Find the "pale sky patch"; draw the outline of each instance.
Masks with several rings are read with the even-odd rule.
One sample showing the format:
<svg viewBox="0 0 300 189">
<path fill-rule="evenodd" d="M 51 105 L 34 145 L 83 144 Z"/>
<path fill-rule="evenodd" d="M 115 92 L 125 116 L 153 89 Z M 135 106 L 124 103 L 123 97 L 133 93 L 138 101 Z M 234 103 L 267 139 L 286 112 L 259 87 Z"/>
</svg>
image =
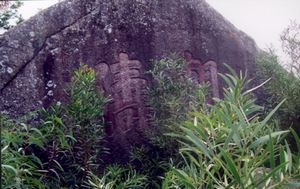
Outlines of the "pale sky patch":
<svg viewBox="0 0 300 189">
<path fill-rule="evenodd" d="M 23 1 L 22 0 L 23 4 L 20 8 L 19 11 L 22 15 L 24 19 L 27 19 L 36 14 L 41 10 L 47 8 L 52 5 L 58 2 L 58 0 L 29 0 L 27 1 Z"/>
<path fill-rule="evenodd" d="M 281 49 L 280 35 L 285 28 L 289 25 L 291 20 L 295 20 L 297 23 L 300 23 L 300 0 L 205 0 L 228 20 L 238 28 L 246 33 L 254 39 L 259 47 L 263 49 L 272 46 L 276 49 L 278 54 L 284 59 L 286 59 Z"/>
</svg>

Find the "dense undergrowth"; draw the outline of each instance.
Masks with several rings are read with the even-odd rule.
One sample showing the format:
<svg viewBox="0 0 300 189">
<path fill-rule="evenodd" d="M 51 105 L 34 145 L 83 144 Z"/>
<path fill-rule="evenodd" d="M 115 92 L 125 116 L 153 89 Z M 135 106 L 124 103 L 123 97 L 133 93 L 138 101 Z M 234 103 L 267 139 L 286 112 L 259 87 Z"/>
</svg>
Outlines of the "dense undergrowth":
<svg viewBox="0 0 300 189">
<path fill-rule="evenodd" d="M 180 125 L 182 133 L 169 135 L 177 137 L 179 141 L 182 145 L 180 149 L 183 158 L 181 167 L 175 167 L 168 173 L 164 183 L 165 188 L 285 188 L 295 186 L 299 187 L 299 183 L 294 182 L 300 179 L 300 165 L 299 152 L 293 154 L 283 136 L 290 131 L 275 131 L 276 126 L 268 123 L 271 117 L 284 101 L 280 102 L 271 112 L 262 119 L 260 118 L 261 106 L 256 105 L 251 94 L 252 90 L 244 90 L 248 82 L 242 74 L 238 75 L 229 68 L 231 74 L 220 75 L 226 81 L 228 88 L 224 89 L 224 99 L 218 100 L 212 105 L 208 111 L 199 111 L 191 113 L 191 118 Z M 299 137 L 292 129 L 291 132 L 299 143 Z"/>
<path fill-rule="evenodd" d="M 270 78 L 270 80 L 263 88 L 261 92 L 264 97 L 260 99 L 266 108 L 266 110 L 274 109 L 274 104 L 279 103 L 282 99 L 286 99 L 285 101 L 276 113 L 276 117 L 280 123 L 280 127 L 286 129 L 290 127 L 294 128 L 299 134 L 300 132 L 300 80 L 294 74 L 289 72 L 283 68 L 280 64 L 279 59 L 275 53 L 271 50 L 268 52 L 261 52 L 258 57 L 257 61 L 258 71 L 258 75 L 260 82 L 264 81 Z"/>
<path fill-rule="evenodd" d="M 53 106 L 46 110 L 37 111 L 34 121 L 27 119 L 12 120 L 1 114 L 1 188 L 92 188 L 96 189 L 153 188 L 264 188 L 300 188 L 300 138 L 293 129 L 280 130 L 279 122 L 274 121 L 274 116 L 281 116 L 275 112 L 282 110 L 290 100 L 291 104 L 294 99 L 290 99 L 285 96 L 278 96 L 275 101 L 271 101 L 272 108 L 268 106 L 268 110 L 256 104 L 252 93 L 254 89 L 246 89 L 249 81 L 243 73 L 237 74 L 228 67 L 230 74 L 220 75 L 227 84 L 223 94 L 224 99 L 215 99 L 215 103 L 210 105 L 205 103 L 205 97 L 207 86 L 198 86 L 183 74 L 185 63 L 182 59 L 174 58 L 168 58 L 153 62 L 153 69 L 149 72 L 154 79 L 153 88 L 149 88 L 150 104 L 152 111 L 152 128 L 146 132 L 150 142 L 140 147 L 132 148 L 131 159 L 127 164 L 117 165 L 106 165 L 101 159 L 102 153 L 110 153 L 103 143 L 105 138 L 103 116 L 103 107 L 108 100 L 95 87 L 95 72 L 85 65 L 75 72 L 69 89 L 70 103 L 65 105 Z M 292 150 L 287 140 L 287 136 L 292 137 L 296 142 L 296 148 Z"/>
</svg>

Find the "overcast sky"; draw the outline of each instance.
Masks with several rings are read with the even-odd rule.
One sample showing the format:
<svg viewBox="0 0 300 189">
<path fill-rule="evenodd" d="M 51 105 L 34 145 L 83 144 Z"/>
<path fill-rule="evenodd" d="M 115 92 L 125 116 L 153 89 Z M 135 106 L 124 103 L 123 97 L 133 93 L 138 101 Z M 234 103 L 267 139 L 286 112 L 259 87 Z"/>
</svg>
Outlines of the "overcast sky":
<svg viewBox="0 0 300 189">
<path fill-rule="evenodd" d="M 300 0 L 205 0 L 217 10 L 226 18 L 238 28 L 242 30 L 254 38 L 259 47 L 264 48 L 269 46 L 272 44 L 278 49 L 280 49 L 280 42 L 279 38 L 280 34 L 289 24 L 291 20 L 295 20 L 300 24 Z"/>
<path fill-rule="evenodd" d="M 256 42 L 260 48 L 265 48 L 273 44 L 276 49 L 280 49 L 280 45 L 279 36 L 283 30 L 290 22 L 290 20 L 295 20 L 300 24 L 300 0 L 206 0 L 206 1 L 239 29 L 242 30 L 251 36 Z M 30 17 L 35 14 L 40 10 L 49 6 L 59 1 L 57 0 L 37 0 L 33 1 L 24 1 L 24 5 L 21 7 L 20 11 L 25 19 Z"/>
</svg>

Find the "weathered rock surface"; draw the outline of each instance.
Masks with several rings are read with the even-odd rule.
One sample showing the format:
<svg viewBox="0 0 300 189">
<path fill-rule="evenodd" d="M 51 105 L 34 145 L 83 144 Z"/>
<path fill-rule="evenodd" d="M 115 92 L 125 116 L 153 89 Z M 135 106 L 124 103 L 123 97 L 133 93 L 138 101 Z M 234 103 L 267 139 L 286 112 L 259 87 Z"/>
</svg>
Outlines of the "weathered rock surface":
<svg viewBox="0 0 300 189">
<path fill-rule="evenodd" d="M 45 10 L 0 36 L 0 111 L 8 113 L 12 116 L 21 115 L 39 107 L 46 107 L 53 103 L 66 100 L 65 91 L 68 85 L 73 70 L 77 68 L 81 61 L 97 69 L 115 69 L 113 64 L 120 62 L 119 57 L 120 52 L 126 52 L 129 56 L 128 60 L 134 60 L 142 65 L 143 69 L 149 69 L 149 61 L 175 52 L 182 53 L 187 50 L 191 52 L 194 58 L 206 62 L 211 59 L 217 64 L 219 72 L 223 72 L 225 68 L 222 63 L 230 64 L 236 71 L 248 69 L 251 78 L 255 71 L 256 46 L 254 41 L 245 34 L 237 29 L 213 9 L 203 0 L 80 0 L 64 1 Z M 133 80 L 130 84 L 136 82 L 138 88 L 142 88 L 143 79 Z M 117 102 L 116 109 L 120 106 Z M 220 83 L 220 91 L 223 83 Z M 135 114 L 141 114 L 141 110 Z"/>
<path fill-rule="evenodd" d="M 220 98 L 219 86 L 218 77 L 218 72 L 217 65 L 214 61 L 210 60 L 204 63 L 200 60 L 198 59 L 194 59 L 192 53 L 189 51 L 185 51 L 184 54 L 184 58 L 187 64 L 186 67 L 186 74 L 197 84 L 209 83 L 210 85 L 210 89 L 211 89 L 209 94 L 207 94 L 207 99 L 211 104 L 212 98 Z"/>
</svg>

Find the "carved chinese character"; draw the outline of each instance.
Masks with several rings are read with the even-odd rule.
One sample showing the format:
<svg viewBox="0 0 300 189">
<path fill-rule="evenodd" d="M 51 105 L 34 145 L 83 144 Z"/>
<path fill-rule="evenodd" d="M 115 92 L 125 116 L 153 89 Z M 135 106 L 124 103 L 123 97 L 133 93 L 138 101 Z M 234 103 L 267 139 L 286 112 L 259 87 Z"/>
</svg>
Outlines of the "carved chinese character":
<svg viewBox="0 0 300 189">
<path fill-rule="evenodd" d="M 143 128 L 147 127 L 148 123 L 146 113 L 146 92 L 145 94 L 147 81 L 143 77 L 143 71 L 142 66 L 140 62 L 136 60 L 129 60 L 127 53 L 119 53 L 119 62 L 109 66 L 103 63 L 96 66 L 97 74 L 97 82 L 104 90 L 106 94 L 110 96 L 111 102 L 107 106 L 106 120 L 109 126 L 109 133 L 111 134 L 120 133 L 124 134 L 128 132 L 137 128 Z"/>
<path fill-rule="evenodd" d="M 100 63 L 102 64 L 98 64 L 95 68 L 97 80 L 96 81 L 96 85 L 101 87 L 105 93 L 106 94 L 110 94 L 110 82 L 111 84 L 110 71 L 109 66 L 105 63 Z"/>
<path fill-rule="evenodd" d="M 205 72 L 206 77 L 207 75 L 207 79 L 210 83 L 210 85 L 212 93 L 212 97 L 216 97 L 219 98 L 219 90 L 217 74 L 218 75 L 217 69 L 217 65 L 214 61 L 210 60 L 204 64 Z"/>
<path fill-rule="evenodd" d="M 195 83 L 199 84 L 204 82 L 204 77 L 205 73 L 204 72 L 204 68 L 200 60 L 198 59 L 194 59 L 191 52 L 189 51 L 185 51 L 184 53 L 184 57 L 187 63 L 186 71 L 187 71 L 188 76 L 190 76 Z"/>
<path fill-rule="evenodd" d="M 209 82 L 210 83 L 211 91 L 212 92 L 211 97 L 215 97 L 219 98 L 219 91 L 217 73 L 217 64 L 213 61 L 211 60 L 203 64 L 199 59 L 194 59 L 192 53 L 189 51 L 184 51 L 184 57 L 187 63 L 186 70 L 187 74 L 191 77 L 194 82 L 198 84 L 201 84 L 205 82 Z"/>
</svg>

